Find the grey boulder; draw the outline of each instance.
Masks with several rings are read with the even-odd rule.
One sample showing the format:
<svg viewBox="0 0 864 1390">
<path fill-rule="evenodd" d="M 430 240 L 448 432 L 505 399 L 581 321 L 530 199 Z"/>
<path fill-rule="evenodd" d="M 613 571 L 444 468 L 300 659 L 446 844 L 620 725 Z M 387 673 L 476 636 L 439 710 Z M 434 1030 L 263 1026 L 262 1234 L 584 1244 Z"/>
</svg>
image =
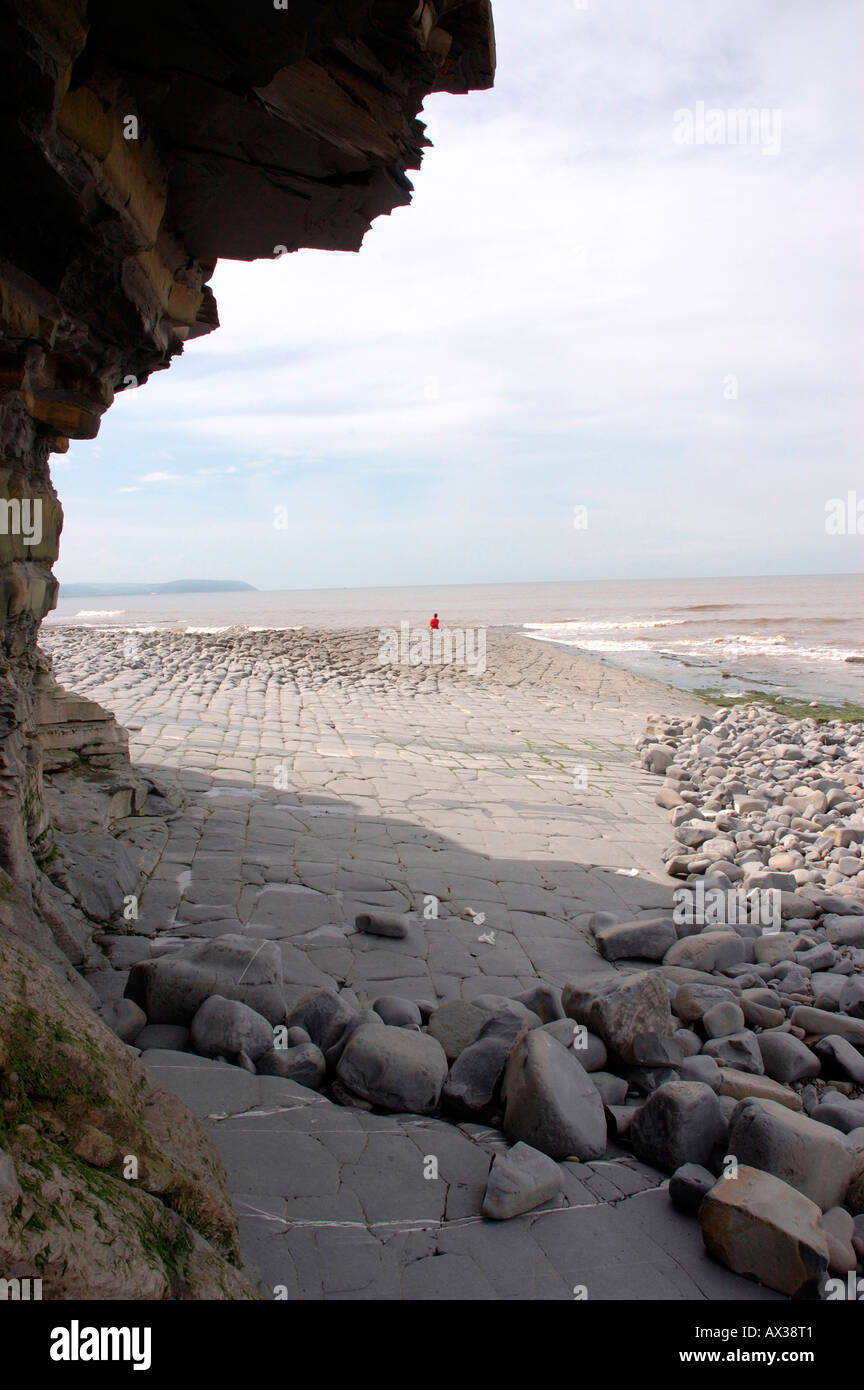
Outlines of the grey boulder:
<svg viewBox="0 0 864 1390">
<path fill-rule="evenodd" d="M 812 1049 L 821 1061 L 823 1074 L 830 1078 L 846 1078 L 860 1085 L 864 1085 L 864 1057 L 853 1045 L 843 1038 L 829 1035 L 820 1039 Z"/>
<path fill-rule="evenodd" d="M 513 1041 L 505 1037 L 486 1036 L 469 1045 L 452 1064 L 442 1091 L 442 1101 L 446 1108 L 456 1115 L 478 1120 L 490 1118 L 497 1106 L 501 1081 Z"/>
<path fill-rule="evenodd" d="M 475 1041 L 488 1016 L 486 1011 L 472 1003 L 460 1000 L 444 1002 L 431 1017 L 428 1026 L 429 1034 L 439 1042 L 450 1061 L 455 1061 L 467 1046 Z"/>
<path fill-rule="evenodd" d="M 392 1026 L 404 1027 L 422 1024 L 422 1017 L 419 1007 L 412 1001 L 396 996 L 382 996 L 375 1000 L 372 1007 L 385 1023 Z"/>
<path fill-rule="evenodd" d="M 494 1155 L 481 1210 L 482 1216 L 495 1220 L 508 1220 L 563 1195 L 562 1174 L 557 1164 L 544 1153 L 519 1141 L 506 1153 Z"/>
<path fill-rule="evenodd" d="M 121 1040 L 132 1044 L 147 1025 L 146 1013 L 130 999 L 124 998 L 105 1005 L 102 1011 L 103 1020 Z"/>
<path fill-rule="evenodd" d="M 575 1023 L 570 1019 L 565 1018 L 543 1026 L 542 1031 L 547 1032 L 566 1047 L 572 1047 L 586 1072 L 594 1072 L 605 1068 L 608 1056 L 606 1047 L 601 1039 L 581 1025 Z"/>
<path fill-rule="evenodd" d="M 193 1017 L 190 1030 L 190 1041 L 196 1052 L 209 1058 L 224 1057 L 230 1061 L 243 1052 L 253 1063 L 273 1047 L 273 1028 L 267 1019 L 242 1003 L 214 994 L 203 1003 Z"/>
<path fill-rule="evenodd" d="M 589 1074 L 592 1081 L 599 1092 L 605 1107 L 623 1106 L 628 1090 L 628 1084 L 626 1080 L 608 1072 L 596 1071 Z"/>
<path fill-rule="evenodd" d="M 677 939 L 675 926 L 670 916 L 652 920 L 628 922 L 603 928 L 595 934 L 597 945 L 606 960 L 613 961 L 620 959 L 642 959 L 659 962 Z"/>
<path fill-rule="evenodd" d="M 698 1164 L 686 1163 L 674 1172 L 669 1181 L 669 1195 L 674 1207 L 685 1214 L 693 1215 L 697 1214 L 702 1202 L 717 1180 L 711 1172 Z"/>
<path fill-rule="evenodd" d="M 828 1268 L 828 1252 L 826 1237 L 820 1225 L 821 1209 L 804 1195 L 769 1173 L 741 1165 L 735 1179 L 718 1181 L 706 1195 L 699 1209 L 699 1219 L 706 1248 L 711 1255 L 735 1273 L 756 1279 L 765 1286 L 790 1297 L 815 1291 Z"/>
<path fill-rule="evenodd" d="M 864 1127 L 864 1100 L 854 1100 L 839 1093 L 826 1090 L 820 1102 L 812 1112 L 811 1119 L 827 1125 L 845 1134 L 850 1134 L 853 1130 Z"/>
<path fill-rule="evenodd" d="M 786 1084 L 814 1077 L 820 1074 L 821 1065 L 818 1057 L 799 1039 L 787 1032 L 765 1032 L 757 1036 L 757 1043 L 762 1056 L 765 1074 L 781 1083 Z"/>
<path fill-rule="evenodd" d="M 709 972 L 716 969 L 722 971 L 733 965 L 744 961 L 746 952 L 744 941 L 733 931 L 709 931 L 681 938 L 665 953 L 663 964 L 676 965 Z"/>
<path fill-rule="evenodd" d="M 544 1024 L 563 1018 L 564 1014 L 561 1002 L 561 990 L 554 986 L 541 982 L 532 988 L 516 996 L 514 1001 L 522 1004 L 541 1019 Z"/>
<path fill-rule="evenodd" d="M 337 1042 L 347 1026 L 356 1015 L 358 1011 L 334 991 L 324 988 L 314 988 L 301 997 L 288 1014 L 287 1021 L 289 1028 L 299 1027 L 304 1029 L 313 1043 L 325 1051 Z"/>
<path fill-rule="evenodd" d="M 355 916 L 355 926 L 358 931 L 367 934 L 383 937 L 398 939 L 404 939 L 408 934 L 410 919 L 406 914 L 391 913 L 371 908 Z"/>
<path fill-rule="evenodd" d="M 638 1158 L 670 1174 L 685 1164 L 705 1165 L 718 1145 L 725 1141 L 727 1129 L 720 1103 L 711 1087 L 701 1082 L 676 1081 L 662 1086 L 651 1095 L 637 1113 L 630 1128 L 630 1138 Z"/>
<path fill-rule="evenodd" d="M 258 1074 L 285 1078 L 310 1089 L 316 1090 L 324 1083 L 326 1072 L 326 1062 L 323 1052 L 312 1042 L 298 1044 L 287 1048 L 271 1049 L 258 1058 L 256 1069 Z"/>
<path fill-rule="evenodd" d="M 342 1089 L 377 1109 L 395 1113 L 430 1114 L 437 1110 L 448 1069 L 445 1052 L 438 1041 L 427 1034 L 387 1025 L 378 1026 L 365 1024 L 353 1032 L 337 1064 L 336 1077 Z"/>
<path fill-rule="evenodd" d="M 675 993 L 674 1013 L 685 1022 L 695 1022 L 701 1019 L 705 1013 L 720 1003 L 736 1004 L 736 995 L 729 989 L 716 984 L 682 984 Z"/>
<path fill-rule="evenodd" d="M 356 1030 L 364 1026 L 377 1027 L 387 1026 L 379 1014 L 370 1009 L 364 1009 L 351 1017 L 333 1042 L 328 1045 L 323 1049 L 328 1069 L 335 1070 L 339 1060 L 350 1038 Z M 286 1041 L 292 1043 L 292 1035 L 305 1030 L 297 1028 L 292 1028 Z M 307 1033 L 305 1041 L 311 1041 Z"/>
<path fill-rule="evenodd" d="M 686 1057 L 679 1065 L 677 1070 L 682 1081 L 700 1082 L 709 1086 L 716 1094 L 719 1090 L 722 1082 L 721 1070 L 713 1057 L 705 1055 Z"/>
<path fill-rule="evenodd" d="M 755 1034 L 747 1029 L 724 1037 L 707 1040 L 703 1047 L 703 1054 L 713 1057 L 718 1063 L 737 1070 L 755 1075 L 764 1075 L 764 1064 Z"/>
<path fill-rule="evenodd" d="M 745 1026 L 745 1019 L 743 1011 L 738 1004 L 733 1002 L 723 1001 L 714 1005 L 705 1012 L 702 1018 L 702 1025 L 709 1038 L 722 1038 L 742 1031 Z"/>
<path fill-rule="evenodd" d="M 823 1210 L 842 1204 L 854 1172 L 856 1157 L 846 1139 L 833 1128 L 770 1100 L 750 1098 L 739 1102 L 732 1117 L 729 1134 L 729 1151 L 740 1163 L 773 1175 L 805 1195 Z"/>
<path fill-rule="evenodd" d="M 188 1025 L 206 999 L 215 994 L 244 1003 L 276 1025 L 285 1021 L 286 1011 L 283 993 L 282 958 L 277 946 L 269 942 L 253 941 L 234 933 L 215 938 L 208 938 L 176 951 L 139 962 L 131 968 L 124 994 L 143 1009 L 150 1023 Z"/>
<path fill-rule="evenodd" d="M 513 1047 L 507 1062 L 502 1089 L 505 1105 L 504 1134 L 512 1140 L 525 1142 L 556 1160 L 573 1155 L 582 1160 L 601 1157 L 606 1148 L 607 1132 L 603 1104 L 599 1093 L 573 1050 L 565 1047 L 544 1030 L 534 1030 L 522 1036 Z"/>
<path fill-rule="evenodd" d="M 821 1010 L 800 1004 L 793 1009 L 790 1018 L 792 1025 L 800 1028 L 807 1034 L 822 1036 L 839 1035 L 859 1048 L 864 1048 L 864 1021 L 841 1014 Z"/>
<path fill-rule="evenodd" d="M 606 1046 L 625 1061 L 637 1061 L 631 1054 L 635 1040 L 643 1034 L 673 1035 L 675 1029 L 667 989 L 663 980 L 652 971 L 590 978 L 585 983 L 574 981 L 565 985 L 562 995 L 562 1003 L 567 1016 L 583 1024 L 602 1039 Z"/>
</svg>

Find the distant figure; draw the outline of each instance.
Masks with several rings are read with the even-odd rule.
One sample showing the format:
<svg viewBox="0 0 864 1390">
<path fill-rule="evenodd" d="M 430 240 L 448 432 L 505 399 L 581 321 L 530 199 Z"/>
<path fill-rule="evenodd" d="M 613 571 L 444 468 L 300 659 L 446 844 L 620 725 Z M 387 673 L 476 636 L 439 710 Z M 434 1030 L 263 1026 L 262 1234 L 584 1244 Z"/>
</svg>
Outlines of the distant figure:
<svg viewBox="0 0 864 1390">
<path fill-rule="evenodd" d="M 430 629 L 434 630 L 438 630 L 440 626 L 439 619 L 437 613 L 432 616 L 429 623 Z"/>
</svg>

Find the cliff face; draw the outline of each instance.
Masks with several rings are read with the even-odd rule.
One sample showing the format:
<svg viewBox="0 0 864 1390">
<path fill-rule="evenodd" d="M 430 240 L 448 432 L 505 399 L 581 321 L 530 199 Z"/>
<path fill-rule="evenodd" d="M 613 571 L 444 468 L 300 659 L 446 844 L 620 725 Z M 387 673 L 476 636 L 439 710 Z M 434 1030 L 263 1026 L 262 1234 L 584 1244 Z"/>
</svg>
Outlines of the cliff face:
<svg viewBox="0 0 864 1390">
<path fill-rule="evenodd" d="M 93 438 L 116 391 L 138 387 L 193 339 L 219 326 L 209 283 L 217 258 L 275 257 L 302 247 L 357 250 L 373 218 L 411 199 L 407 170 L 418 168 L 425 139 L 416 113 L 430 91 L 462 93 L 493 83 L 494 44 L 489 0 L 250 0 L 157 0 L 131 7 L 112 0 L 0 0 L 0 176 L 6 192 L 0 251 L 0 933 L 48 963 L 70 991 L 94 1002 L 74 968 L 93 957 L 92 929 L 131 892 L 141 863 L 109 835 L 118 817 L 163 805 L 158 790 L 128 767 L 124 733 L 103 709 L 59 690 L 37 645 L 38 624 L 57 601 L 56 561 L 63 514 L 49 473 L 49 455 L 67 450 L 69 438 Z M 45 774 L 55 781 L 77 777 L 84 820 L 66 842 L 53 828 Z M 87 872 L 87 834 L 96 858 Z"/>
</svg>

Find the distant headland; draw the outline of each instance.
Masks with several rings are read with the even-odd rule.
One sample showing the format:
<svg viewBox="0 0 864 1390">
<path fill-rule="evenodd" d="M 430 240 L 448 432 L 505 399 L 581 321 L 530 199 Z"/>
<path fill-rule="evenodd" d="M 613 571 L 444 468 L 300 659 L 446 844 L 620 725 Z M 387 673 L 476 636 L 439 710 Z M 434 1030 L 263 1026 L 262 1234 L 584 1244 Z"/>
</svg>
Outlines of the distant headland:
<svg viewBox="0 0 864 1390">
<path fill-rule="evenodd" d="M 253 585 L 240 581 L 218 580 L 178 580 L 161 583 L 78 583 L 60 584 L 60 596 L 66 598 L 175 594 L 190 594 L 236 592 L 242 591 L 257 592 Z"/>
</svg>

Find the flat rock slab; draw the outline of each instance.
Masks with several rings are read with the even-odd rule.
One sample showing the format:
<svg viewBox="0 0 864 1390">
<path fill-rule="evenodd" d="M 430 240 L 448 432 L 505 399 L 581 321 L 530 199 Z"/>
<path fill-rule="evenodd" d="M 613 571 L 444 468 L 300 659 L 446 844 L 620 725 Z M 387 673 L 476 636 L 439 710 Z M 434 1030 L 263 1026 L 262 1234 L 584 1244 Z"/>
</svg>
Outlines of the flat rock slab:
<svg viewBox="0 0 864 1390">
<path fill-rule="evenodd" d="M 259 1271 L 265 1296 L 304 1300 L 514 1300 L 573 1301 L 575 1288 L 585 1288 L 590 1299 L 624 1301 L 644 1298 L 646 1287 L 661 1300 L 772 1300 L 779 1295 L 735 1275 L 707 1255 L 697 1222 L 672 1210 L 660 1173 L 624 1155 L 612 1161 L 558 1164 L 566 1192 L 553 1205 L 501 1222 L 480 1216 L 492 1159 L 508 1150 L 500 1135 L 476 1124 L 458 1126 L 419 1116 L 380 1116 L 334 1104 L 302 1086 L 181 1053 L 152 1050 L 141 1058 L 156 1081 L 179 1095 L 201 1118 L 221 1153 L 240 1226 L 242 1255 Z"/>
</svg>

